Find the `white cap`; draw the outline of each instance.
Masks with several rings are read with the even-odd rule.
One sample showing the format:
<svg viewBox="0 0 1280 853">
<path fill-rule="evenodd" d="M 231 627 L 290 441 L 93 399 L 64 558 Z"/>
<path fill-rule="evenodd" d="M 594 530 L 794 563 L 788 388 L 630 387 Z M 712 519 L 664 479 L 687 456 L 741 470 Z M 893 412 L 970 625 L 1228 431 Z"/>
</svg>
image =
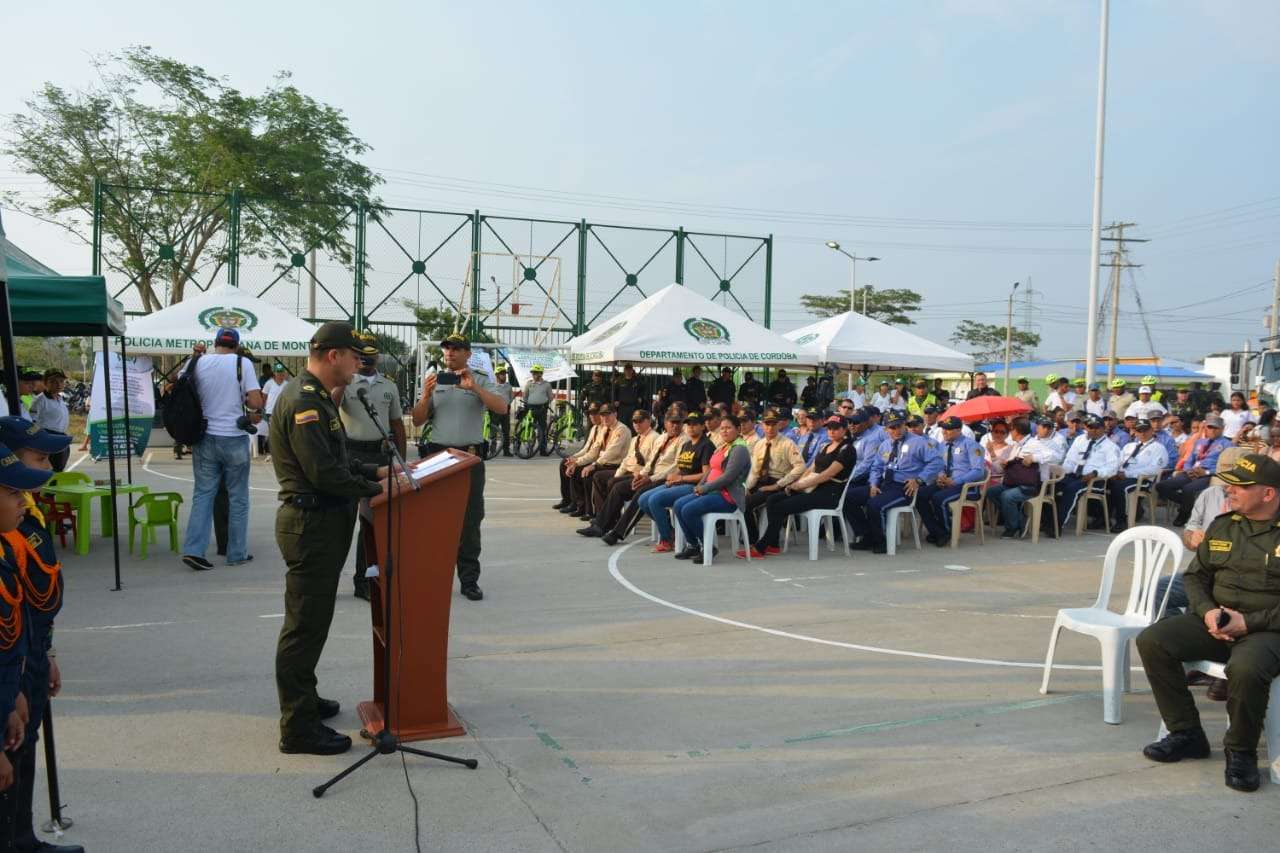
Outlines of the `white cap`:
<svg viewBox="0 0 1280 853">
<path fill-rule="evenodd" d="M 1138 390 L 1138 394 L 1151 394 L 1152 390 L 1150 386 L 1142 385 Z"/>
</svg>

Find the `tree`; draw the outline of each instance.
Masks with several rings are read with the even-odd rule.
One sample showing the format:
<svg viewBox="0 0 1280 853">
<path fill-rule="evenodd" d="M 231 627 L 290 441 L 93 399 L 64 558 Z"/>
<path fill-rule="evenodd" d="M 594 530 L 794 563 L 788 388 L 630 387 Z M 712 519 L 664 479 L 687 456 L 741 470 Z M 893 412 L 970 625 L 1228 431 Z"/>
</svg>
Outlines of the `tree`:
<svg viewBox="0 0 1280 853">
<path fill-rule="evenodd" d="M 869 285 L 857 289 L 854 309 L 877 321 L 892 325 L 910 325 L 915 323 L 908 314 L 921 310 L 922 295 L 908 289 L 890 289 L 878 290 Z M 824 318 L 838 315 L 850 311 L 850 291 L 846 289 L 835 295 L 804 294 L 800 298 L 801 304 L 812 313 Z M 866 308 L 864 312 L 864 296 Z"/>
<path fill-rule="evenodd" d="M 15 116 L 3 148 L 24 170 L 42 177 L 55 190 L 48 200 L 28 205 L 10 196 L 7 201 L 89 243 L 95 177 L 114 187 L 102 210 L 103 263 L 128 277 L 139 292 L 144 310 L 153 311 L 168 303 L 181 302 L 187 283 L 200 274 L 211 281 L 229 260 L 229 195 L 234 190 L 253 200 L 252 214 L 240 217 L 239 256 L 276 257 L 283 271 L 290 254 L 318 246 L 349 266 L 353 252 L 345 235 L 354 203 L 377 206 L 371 192 L 382 179 L 356 161 L 369 147 L 350 132 L 345 115 L 295 89 L 284 72 L 260 95 L 246 95 L 198 67 L 156 55 L 148 47 L 133 47 L 94 61 L 100 82 L 83 91 L 69 91 L 48 82 L 26 102 L 26 111 Z M 176 188 L 183 191 L 154 191 L 142 188 Z"/>
<path fill-rule="evenodd" d="M 419 338 L 428 342 L 432 359 L 439 360 L 440 356 L 439 342 L 445 337 L 454 332 L 465 331 L 466 319 L 449 308 L 421 305 L 405 299 L 402 303 L 413 312 Z M 473 340 L 492 344 L 493 340 L 489 335 L 482 333 Z"/>
<path fill-rule="evenodd" d="M 965 347 L 978 364 L 1003 359 L 1006 339 L 1006 327 L 1001 325 L 987 324 L 969 320 L 962 320 L 950 337 L 952 342 Z M 1040 344 L 1040 335 L 1030 332 L 1021 331 L 1015 328 L 1012 332 L 1011 341 L 1011 358 L 1016 359 L 1025 357 Z"/>
</svg>

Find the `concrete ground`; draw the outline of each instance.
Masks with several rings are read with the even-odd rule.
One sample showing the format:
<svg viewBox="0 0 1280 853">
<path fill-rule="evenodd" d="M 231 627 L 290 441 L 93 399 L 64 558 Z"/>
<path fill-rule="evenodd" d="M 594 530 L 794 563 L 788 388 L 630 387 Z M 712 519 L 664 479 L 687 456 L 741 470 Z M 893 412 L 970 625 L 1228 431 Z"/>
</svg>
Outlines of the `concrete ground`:
<svg viewBox="0 0 1280 853">
<path fill-rule="evenodd" d="M 414 811 L 405 776 L 419 800 L 423 850 L 1012 850 L 1273 848 L 1280 828 L 1280 792 L 1267 782 L 1253 796 L 1231 792 L 1222 785 L 1223 707 L 1198 695 L 1215 751 L 1213 759 L 1161 767 L 1139 755 L 1160 724 L 1140 671 L 1118 727 L 1102 723 L 1097 644 L 1066 633 L 1057 660 L 1053 693 L 1038 695 L 1045 644 L 1056 608 L 1092 602 L 1109 537 L 1093 534 L 1039 544 L 965 538 L 959 550 L 908 547 L 894 557 L 791 554 L 748 565 L 725 554 L 706 569 L 650 553 L 645 541 L 615 550 L 573 534 L 579 524 L 549 509 L 557 496 L 553 461 L 502 460 L 489 464 L 482 603 L 453 597 L 450 697 L 469 734 L 418 746 L 479 759 L 478 771 L 421 759 L 379 758 L 316 801 L 309 790 L 363 753 L 327 758 L 280 755 L 272 656 L 281 621 L 283 567 L 272 536 L 275 489 L 270 463 L 257 460 L 252 473 L 251 564 L 193 574 L 160 544 L 144 562 L 124 555 L 124 591 L 112 592 L 110 542 L 95 537 L 89 557 L 65 556 L 68 596 L 55 636 L 66 687 L 55 704 L 63 797 L 75 825 L 65 836 L 93 851 L 413 850 Z M 333 630 L 319 670 L 321 691 L 344 704 L 334 727 L 356 735 L 355 703 L 371 695 L 369 615 L 344 578 Z M 133 477 L 159 490 L 190 494 L 190 466 L 159 450 Z M 106 466 L 84 463 L 78 468 L 103 477 Z M 47 819 L 47 799 L 40 793 L 37 814 Z"/>
</svg>

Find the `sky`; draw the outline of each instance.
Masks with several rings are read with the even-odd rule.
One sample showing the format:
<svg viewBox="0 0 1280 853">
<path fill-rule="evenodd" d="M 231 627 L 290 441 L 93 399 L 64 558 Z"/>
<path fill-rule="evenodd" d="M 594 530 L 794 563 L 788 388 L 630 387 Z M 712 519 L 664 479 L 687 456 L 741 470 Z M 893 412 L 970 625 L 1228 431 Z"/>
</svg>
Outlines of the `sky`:
<svg viewBox="0 0 1280 853">
<path fill-rule="evenodd" d="M 773 327 L 786 331 L 813 321 L 798 296 L 847 288 L 851 264 L 824 241 L 882 260 L 857 265 L 858 284 L 913 289 L 925 297 L 914 331 L 943 343 L 964 318 L 1003 325 L 1011 285 L 1033 290 L 1032 312 L 1020 299 L 1015 326 L 1030 320 L 1043 337 L 1037 355 L 1075 357 L 1085 350 L 1100 8 L 1096 0 L 927 0 L 831 3 L 697 2 L 628 4 L 369 2 L 225 2 L 211 15 L 175 14 L 173 4 L 124 0 L 107 4 L 74 1 L 46 8 L 30 3 L 5 11 L 6 49 L 0 115 L 12 115 L 44 80 L 77 89 L 94 81 L 90 57 L 137 43 L 204 68 L 246 92 L 261 91 L 283 69 L 301 90 L 346 112 L 354 132 L 373 147 L 364 160 L 386 178 L 382 199 L 404 207 L 773 236 Z M 1280 117 L 1275 94 L 1280 88 L 1280 5 L 1271 0 L 1116 0 L 1111 11 L 1103 220 L 1136 222 L 1130 262 L 1141 264 L 1122 284 L 1120 354 L 1194 359 L 1262 337 L 1280 248 Z M 5 209 L 8 236 L 63 273 L 88 272 L 89 251 L 56 228 Z M 706 290 L 750 255 L 752 242 L 696 238 L 706 258 L 691 284 Z M 639 298 L 632 290 L 605 308 L 621 274 L 593 242 L 589 315 L 610 313 Z M 735 281 L 735 295 L 757 320 L 763 305 L 761 252 Z M 555 243 L 554 227 L 507 227 L 503 238 L 538 255 Z M 658 246 L 651 235 L 616 233 L 622 264 L 632 271 Z M 0 185 L 33 199 L 41 185 L 0 159 Z M 672 265 L 665 253 L 640 275 L 646 293 L 670 282 Z M 466 261 L 454 259 L 442 279 L 460 278 Z M 564 258 L 564 295 L 568 302 L 573 257 Z M 493 262 L 496 284 L 511 279 Z"/>
</svg>

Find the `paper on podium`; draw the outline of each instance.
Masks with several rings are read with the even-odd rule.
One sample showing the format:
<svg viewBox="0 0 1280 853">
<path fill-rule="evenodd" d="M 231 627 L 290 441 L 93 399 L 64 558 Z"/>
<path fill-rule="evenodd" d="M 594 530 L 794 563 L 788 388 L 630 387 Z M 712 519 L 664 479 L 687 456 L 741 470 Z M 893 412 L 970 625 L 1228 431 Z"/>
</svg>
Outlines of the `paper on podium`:
<svg viewBox="0 0 1280 853">
<path fill-rule="evenodd" d="M 457 464 L 458 458 L 444 450 L 430 457 L 420 464 L 412 469 L 412 473 L 415 480 L 420 480 L 432 474 Z"/>
</svg>

